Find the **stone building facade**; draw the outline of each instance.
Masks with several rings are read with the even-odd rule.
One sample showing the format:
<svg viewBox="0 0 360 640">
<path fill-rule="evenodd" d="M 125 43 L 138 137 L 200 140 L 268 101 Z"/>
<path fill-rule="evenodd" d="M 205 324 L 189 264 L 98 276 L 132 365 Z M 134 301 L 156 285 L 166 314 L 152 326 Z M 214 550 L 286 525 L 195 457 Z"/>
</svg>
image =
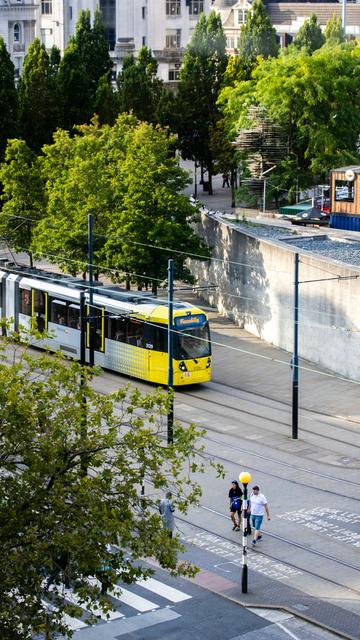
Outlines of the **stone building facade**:
<svg viewBox="0 0 360 640">
<path fill-rule="evenodd" d="M 0 0 L 0 33 L 6 44 L 16 68 L 17 74 L 21 73 L 24 57 L 29 45 L 35 37 L 39 37 L 49 50 L 54 43 L 63 52 L 71 36 L 75 31 L 77 21 L 81 10 L 89 9 L 93 16 L 96 6 L 101 10 L 110 52 L 114 65 L 114 70 L 119 71 L 124 58 L 132 52 L 136 56 L 142 46 L 147 45 L 152 49 L 159 63 L 159 75 L 165 82 L 176 83 L 179 77 L 179 72 L 184 51 L 202 12 L 209 15 L 214 0 Z"/>
</svg>

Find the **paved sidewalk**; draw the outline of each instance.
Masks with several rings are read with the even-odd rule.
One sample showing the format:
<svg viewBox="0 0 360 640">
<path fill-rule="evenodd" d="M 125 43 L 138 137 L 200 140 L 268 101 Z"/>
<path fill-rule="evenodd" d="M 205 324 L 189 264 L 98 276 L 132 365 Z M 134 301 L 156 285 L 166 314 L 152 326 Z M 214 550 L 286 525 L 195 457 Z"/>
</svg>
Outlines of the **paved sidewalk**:
<svg viewBox="0 0 360 640">
<path fill-rule="evenodd" d="M 195 296 L 189 296 L 190 300 L 208 311 L 211 322 L 212 336 L 213 341 L 227 346 L 223 347 L 213 344 L 214 360 L 213 381 L 228 385 L 271 398 L 291 405 L 292 394 L 290 361 L 291 354 L 264 341 L 241 329 L 228 319 L 219 315 L 216 309 L 209 308 L 207 302 L 201 301 Z M 299 403 L 302 408 L 338 416 L 345 419 L 360 423 L 360 384 L 345 381 L 338 376 L 308 361 L 301 360 L 300 365 L 305 368 L 299 370 Z M 198 200 L 210 209 L 222 211 L 228 214 L 235 214 L 235 210 L 231 207 L 231 196 L 229 188 L 222 188 L 222 177 L 218 175 L 213 177 L 213 186 L 214 196 L 209 196 L 198 184 Z M 181 164 L 189 173 L 194 179 L 193 162 L 185 161 Z M 270 219 L 262 219 L 258 222 L 272 224 L 277 221 Z M 186 191 L 189 195 L 193 193 L 194 187 L 193 181 Z M 323 234 L 324 230 L 319 229 L 319 233 Z M 239 350 L 232 350 L 227 347 L 232 347 Z M 333 231 L 339 234 L 339 229 Z"/>
</svg>

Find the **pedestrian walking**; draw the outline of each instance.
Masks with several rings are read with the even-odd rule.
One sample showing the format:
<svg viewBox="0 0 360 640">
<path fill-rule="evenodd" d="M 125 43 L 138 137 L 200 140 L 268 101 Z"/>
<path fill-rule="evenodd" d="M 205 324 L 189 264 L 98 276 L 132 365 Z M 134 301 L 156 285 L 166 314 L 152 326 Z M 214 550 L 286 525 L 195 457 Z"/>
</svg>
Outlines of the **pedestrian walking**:
<svg viewBox="0 0 360 640">
<path fill-rule="evenodd" d="M 232 521 L 233 525 L 233 530 L 240 530 L 241 524 L 242 497 L 243 493 L 239 486 L 238 482 L 235 480 L 231 482 L 231 487 L 229 491 L 230 511 L 230 517 Z M 236 514 L 238 519 L 238 522 L 236 522 Z"/>
<path fill-rule="evenodd" d="M 222 188 L 225 188 L 225 186 L 230 187 L 229 179 L 229 175 L 226 173 L 222 174 L 223 182 Z"/>
<path fill-rule="evenodd" d="M 172 494 L 170 491 L 166 493 L 166 497 L 160 501 L 159 510 L 160 515 L 161 515 L 164 527 L 168 530 L 169 537 L 172 538 L 175 525 L 174 517 L 174 513 L 175 509 L 172 502 Z"/>
<path fill-rule="evenodd" d="M 270 516 L 269 509 L 266 497 L 260 491 L 259 486 L 255 485 L 252 489 L 252 492 L 250 496 L 250 504 L 252 525 L 254 529 L 254 538 L 251 545 L 255 546 L 262 537 L 260 532 L 263 519 L 265 512 L 268 520 L 270 520 Z"/>
</svg>

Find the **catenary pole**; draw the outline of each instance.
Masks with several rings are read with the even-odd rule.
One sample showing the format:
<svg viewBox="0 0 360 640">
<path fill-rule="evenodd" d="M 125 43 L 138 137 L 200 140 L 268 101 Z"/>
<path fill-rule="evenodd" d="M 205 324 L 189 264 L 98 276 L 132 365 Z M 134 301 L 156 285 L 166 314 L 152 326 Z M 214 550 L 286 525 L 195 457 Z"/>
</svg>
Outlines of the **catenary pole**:
<svg viewBox="0 0 360 640">
<path fill-rule="evenodd" d="M 346 12 L 346 0 L 342 0 L 342 27 L 344 31 L 345 33 L 346 31 L 346 23 L 347 19 Z"/>
<path fill-rule="evenodd" d="M 173 259 L 169 259 L 168 264 L 168 403 L 169 401 L 168 409 L 167 432 L 167 441 L 169 445 L 173 442 L 173 431 L 174 409 L 173 369 L 173 306 L 174 284 L 174 263 Z"/>
<path fill-rule="evenodd" d="M 298 390 L 299 384 L 298 351 L 298 339 L 299 317 L 299 254 L 295 252 L 294 269 L 294 334 L 293 349 L 292 372 L 292 439 L 298 439 Z"/>
<path fill-rule="evenodd" d="M 89 365 L 94 367 L 94 320 L 93 297 L 93 223 L 92 214 L 88 214 L 88 268 L 89 290 Z"/>
</svg>

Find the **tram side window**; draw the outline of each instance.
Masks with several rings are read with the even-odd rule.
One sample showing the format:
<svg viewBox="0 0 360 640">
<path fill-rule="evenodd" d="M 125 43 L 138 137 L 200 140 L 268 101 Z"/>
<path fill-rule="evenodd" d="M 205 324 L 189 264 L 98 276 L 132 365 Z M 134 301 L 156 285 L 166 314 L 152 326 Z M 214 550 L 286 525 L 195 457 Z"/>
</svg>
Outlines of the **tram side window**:
<svg viewBox="0 0 360 640">
<path fill-rule="evenodd" d="M 102 330 L 102 325 L 103 327 L 102 320 L 103 322 L 102 313 L 102 309 L 95 307 L 93 308 L 94 326 L 94 346 L 95 350 L 99 351 L 103 351 Z"/>
<path fill-rule="evenodd" d="M 167 341 L 168 337 L 167 332 L 167 325 L 152 325 L 148 324 L 150 325 L 145 325 L 145 346 L 156 351 L 163 352 L 167 352 Z"/>
<path fill-rule="evenodd" d="M 126 323 L 127 325 L 127 343 L 134 346 L 143 347 L 145 346 L 144 337 L 144 322 L 134 319 L 128 318 Z"/>
<path fill-rule="evenodd" d="M 121 317 L 115 317 L 109 316 L 109 338 L 116 341 L 122 342 L 126 342 L 126 325 L 125 318 Z"/>
<path fill-rule="evenodd" d="M 79 306 L 74 304 L 70 304 L 68 308 L 68 326 L 72 328 L 80 330 L 80 310 Z"/>
<path fill-rule="evenodd" d="M 57 324 L 61 325 L 68 326 L 68 321 L 67 304 L 65 301 L 54 299 L 52 299 L 50 305 L 50 321 Z"/>
<path fill-rule="evenodd" d="M 21 289 L 20 292 L 20 313 L 29 316 L 31 316 L 31 293 L 29 290 Z"/>
</svg>

